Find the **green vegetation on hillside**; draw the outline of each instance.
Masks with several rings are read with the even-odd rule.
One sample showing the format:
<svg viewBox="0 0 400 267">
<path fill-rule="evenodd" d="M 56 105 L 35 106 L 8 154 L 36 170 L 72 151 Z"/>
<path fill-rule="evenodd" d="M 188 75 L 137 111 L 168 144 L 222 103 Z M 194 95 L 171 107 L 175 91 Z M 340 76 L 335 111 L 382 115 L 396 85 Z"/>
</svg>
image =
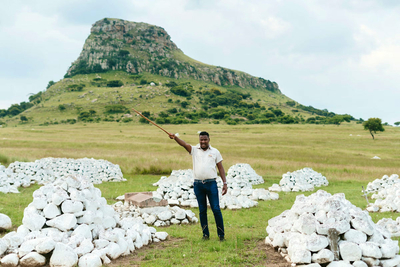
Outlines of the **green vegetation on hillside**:
<svg viewBox="0 0 400 267">
<path fill-rule="evenodd" d="M 51 84 L 46 91 L 40 92 L 29 97 L 30 102 L 23 102 L 19 105 L 14 105 L 7 110 L 0 110 L 1 124 L 30 123 L 42 125 L 60 124 L 113 122 L 132 123 L 146 122 L 129 113 L 132 107 L 144 111 L 149 111 L 153 120 L 160 124 L 188 124 L 209 123 L 234 125 L 239 124 L 304 124 L 339 124 L 356 120 L 350 115 L 340 115 L 327 111 L 301 105 L 281 94 L 231 86 L 221 86 L 191 79 L 175 79 L 171 80 L 165 77 L 148 73 L 136 74 L 130 74 L 120 71 L 113 71 L 105 73 L 78 75 Z M 16 115 L 21 115 L 28 120 L 23 120 Z"/>
</svg>

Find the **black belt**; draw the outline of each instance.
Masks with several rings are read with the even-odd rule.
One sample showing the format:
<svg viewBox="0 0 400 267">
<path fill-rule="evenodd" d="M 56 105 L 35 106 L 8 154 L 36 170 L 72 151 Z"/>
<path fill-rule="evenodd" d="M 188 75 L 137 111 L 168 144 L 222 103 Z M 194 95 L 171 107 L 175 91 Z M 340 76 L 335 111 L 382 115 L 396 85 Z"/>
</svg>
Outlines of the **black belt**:
<svg viewBox="0 0 400 267">
<path fill-rule="evenodd" d="M 216 181 L 216 178 L 211 178 L 213 179 L 206 179 L 202 180 L 198 179 L 195 179 L 194 182 L 200 182 L 204 184 L 204 183 L 209 182 Z"/>
</svg>

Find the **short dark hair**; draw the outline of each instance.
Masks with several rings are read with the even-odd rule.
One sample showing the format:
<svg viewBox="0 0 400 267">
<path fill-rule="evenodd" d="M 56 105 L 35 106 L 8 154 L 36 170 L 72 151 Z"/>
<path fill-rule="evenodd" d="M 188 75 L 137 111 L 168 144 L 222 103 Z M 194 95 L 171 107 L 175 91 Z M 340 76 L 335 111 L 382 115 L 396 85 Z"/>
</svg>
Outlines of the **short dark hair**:
<svg viewBox="0 0 400 267">
<path fill-rule="evenodd" d="M 204 135 L 208 136 L 209 139 L 209 133 L 205 131 L 203 131 L 199 133 L 199 136 Z"/>
</svg>

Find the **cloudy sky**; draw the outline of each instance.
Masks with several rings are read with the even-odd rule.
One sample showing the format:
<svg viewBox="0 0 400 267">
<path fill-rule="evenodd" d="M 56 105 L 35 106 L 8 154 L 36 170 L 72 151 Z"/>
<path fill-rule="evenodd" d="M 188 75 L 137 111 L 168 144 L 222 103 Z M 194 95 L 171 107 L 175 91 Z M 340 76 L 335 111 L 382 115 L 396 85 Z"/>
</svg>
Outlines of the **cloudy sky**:
<svg viewBox="0 0 400 267">
<path fill-rule="evenodd" d="M 108 17 L 152 24 L 163 27 L 182 51 L 189 56 L 205 63 L 243 71 L 278 83 L 282 92 L 289 97 L 305 105 L 365 119 L 377 117 L 391 124 L 400 120 L 400 0 L 337 0 L 333 1 L 301 0 L 116 0 L 34 0 L 0 0 L 1 7 L 0 14 L 0 108 L 8 108 L 11 104 L 27 101 L 29 94 L 43 91 L 50 80 L 61 80 L 71 63 L 78 57 L 92 25 L 95 21 Z"/>
</svg>

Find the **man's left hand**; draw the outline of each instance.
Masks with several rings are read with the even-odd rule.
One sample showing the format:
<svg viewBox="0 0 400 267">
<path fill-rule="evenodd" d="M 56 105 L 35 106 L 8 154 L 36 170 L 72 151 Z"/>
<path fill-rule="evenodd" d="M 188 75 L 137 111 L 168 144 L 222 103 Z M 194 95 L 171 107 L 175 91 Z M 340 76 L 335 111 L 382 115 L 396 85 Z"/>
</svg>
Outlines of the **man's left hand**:
<svg viewBox="0 0 400 267">
<path fill-rule="evenodd" d="M 227 185 L 228 184 L 224 184 L 222 190 L 222 195 L 225 195 L 227 192 L 227 188 L 228 190 Z"/>
</svg>

